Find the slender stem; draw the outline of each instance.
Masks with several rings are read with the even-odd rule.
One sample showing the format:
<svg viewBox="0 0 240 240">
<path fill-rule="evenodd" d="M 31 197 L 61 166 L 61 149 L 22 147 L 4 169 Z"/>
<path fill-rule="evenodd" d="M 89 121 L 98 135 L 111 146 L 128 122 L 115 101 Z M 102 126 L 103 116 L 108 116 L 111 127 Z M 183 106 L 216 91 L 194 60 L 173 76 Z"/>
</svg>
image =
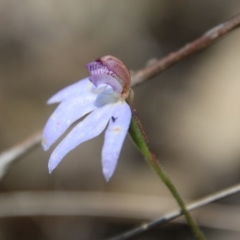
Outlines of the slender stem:
<svg viewBox="0 0 240 240">
<path fill-rule="evenodd" d="M 195 222 L 181 197 L 171 180 L 165 172 L 155 156 L 149 148 L 148 141 L 147 137 L 145 133 L 139 118 L 137 114 L 137 111 L 134 105 L 132 100 L 130 98 L 129 104 L 131 108 L 133 116 L 132 117 L 130 128 L 129 132 L 134 142 L 144 156 L 147 162 L 155 172 L 158 175 L 168 188 L 176 200 L 187 220 L 187 221 L 198 239 L 201 240 L 205 240 L 205 238 L 202 232 Z"/>
</svg>

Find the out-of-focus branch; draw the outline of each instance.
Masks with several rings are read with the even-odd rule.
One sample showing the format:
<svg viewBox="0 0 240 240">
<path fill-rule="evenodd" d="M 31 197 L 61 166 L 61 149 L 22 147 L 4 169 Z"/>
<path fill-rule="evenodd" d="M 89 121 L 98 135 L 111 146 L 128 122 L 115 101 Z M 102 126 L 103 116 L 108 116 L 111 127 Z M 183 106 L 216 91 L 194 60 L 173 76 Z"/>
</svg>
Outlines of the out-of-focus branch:
<svg viewBox="0 0 240 240">
<path fill-rule="evenodd" d="M 199 38 L 190 43 L 187 44 L 178 50 L 169 54 L 169 55 L 158 60 L 153 60 L 151 64 L 150 64 L 144 68 L 137 71 L 133 74 L 132 81 L 132 86 L 135 86 L 157 75 L 165 70 L 170 67 L 186 58 L 206 48 L 214 43 L 218 39 L 227 34 L 227 33 L 240 26 L 240 13 L 229 20 L 211 29 L 204 34 Z"/>
<path fill-rule="evenodd" d="M 13 217 L 18 217 L 53 216 L 85 216 L 94 217 L 111 218 L 125 221 L 126 219 L 134 224 L 139 222 L 152 220 L 166 212 L 166 209 L 173 209 L 176 205 L 173 198 L 169 197 L 121 193 L 86 192 L 51 191 L 51 192 L 42 191 L 40 192 L 20 192 L 0 193 L 0 218 Z M 198 225 L 206 227 L 232 231 L 240 231 L 240 207 L 238 206 L 219 204 L 215 203 L 210 206 L 204 208 L 199 211 L 194 212 L 194 216 L 198 221 Z M 190 205 L 189 208 L 195 205 L 195 209 L 211 202 L 214 198 L 207 197 Z M 228 196 L 236 192 L 226 188 L 223 195 L 226 196 L 228 190 Z M 175 221 L 182 223 L 185 223 L 184 218 L 180 218 Z M 170 216 L 169 212 L 166 216 Z M 145 224 L 146 228 L 149 225 Z M 165 218 L 165 214 L 164 216 L 161 219 Z"/>
<path fill-rule="evenodd" d="M 170 221 L 182 215 L 183 214 L 179 208 L 178 210 L 172 211 L 166 214 L 165 214 L 160 218 L 151 222 L 145 224 L 139 227 L 133 229 L 124 233 L 119 234 L 118 236 L 107 239 L 110 240 L 124 240 L 139 234 L 156 226 L 158 226 Z M 222 199 L 239 192 L 240 190 L 240 184 L 228 188 L 212 194 L 201 199 L 197 200 L 192 203 L 187 205 L 187 208 L 189 211 L 194 210 L 207 205 L 216 201 Z"/>
<path fill-rule="evenodd" d="M 31 150 L 39 144 L 41 140 L 41 133 L 42 132 L 38 131 L 31 136 L 11 148 L 7 150 L 6 150 L 0 154 L 0 180 L 4 177 L 9 168 L 13 162 Z"/>
</svg>

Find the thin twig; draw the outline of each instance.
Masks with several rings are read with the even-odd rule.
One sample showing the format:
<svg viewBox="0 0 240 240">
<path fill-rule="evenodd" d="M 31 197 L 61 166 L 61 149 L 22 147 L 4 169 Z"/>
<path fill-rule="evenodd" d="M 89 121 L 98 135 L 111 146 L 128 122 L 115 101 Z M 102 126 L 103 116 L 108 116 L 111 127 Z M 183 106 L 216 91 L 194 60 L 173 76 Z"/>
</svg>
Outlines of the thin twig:
<svg viewBox="0 0 240 240">
<path fill-rule="evenodd" d="M 133 74 L 132 81 L 132 86 L 135 86 L 157 75 L 165 70 L 170 67 L 186 58 L 206 48 L 214 43 L 218 39 L 227 34 L 227 33 L 240 26 L 240 13 L 229 20 L 211 29 L 204 34 L 199 38 L 190 43 L 187 44 L 178 50 L 169 54 L 165 57 L 158 60 L 153 61 L 153 63 L 146 67 L 142 69 L 137 71 Z"/>
<path fill-rule="evenodd" d="M 33 191 L 19 191 L 15 192 L 1 193 L 0 196 L 0 218 L 19 217 L 54 216 L 82 216 L 108 218 L 119 221 L 124 221 L 127 219 L 129 223 L 134 224 L 145 221 L 151 221 L 160 215 L 166 213 L 166 209 L 174 209 L 175 204 L 172 197 L 167 197 L 152 195 L 106 192 L 96 192 L 62 191 L 41 191 L 37 192 Z M 198 211 L 193 214 L 196 218 L 200 226 L 231 231 L 240 231 L 240 207 L 236 205 L 230 205 L 213 203 L 213 204 Z M 184 218 L 178 218 L 175 222 L 187 224 Z"/>
<path fill-rule="evenodd" d="M 13 163 L 22 156 L 31 150 L 39 144 L 41 140 L 41 131 L 38 131 L 23 141 L 19 143 L 11 148 L 7 150 L 6 150 L 0 154 L 0 180 L 4 177 L 12 163 Z"/>
<path fill-rule="evenodd" d="M 153 77 L 162 72 L 168 68 L 181 61 L 187 57 L 192 55 L 206 48 L 214 43 L 216 39 L 218 39 L 226 34 L 240 25 L 240 14 L 239 14 L 227 21 L 213 28 L 206 32 L 203 36 L 188 44 L 181 48 L 175 52 L 171 53 L 165 57 L 155 61 L 150 65 L 135 72 L 132 77 L 132 86 L 136 86 L 144 81 L 149 79 Z M 3 152 L 0 156 L 0 179 L 5 175 L 9 165 L 16 161 L 18 158 L 29 151 L 35 146 L 40 143 L 41 139 L 40 133 L 35 133 L 27 139 L 20 143 L 16 146 L 10 149 Z"/>
<path fill-rule="evenodd" d="M 110 240 L 124 240 L 137 235 L 156 226 L 158 226 L 168 222 L 182 215 L 183 214 L 180 209 L 169 212 L 160 218 L 151 222 L 142 225 L 142 226 L 138 227 L 114 237 L 107 239 Z M 225 198 L 236 193 L 240 191 L 240 184 L 228 188 L 220 191 L 205 197 L 187 205 L 187 209 L 190 211 L 204 206 L 214 202 L 221 199 Z"/>
</svg>

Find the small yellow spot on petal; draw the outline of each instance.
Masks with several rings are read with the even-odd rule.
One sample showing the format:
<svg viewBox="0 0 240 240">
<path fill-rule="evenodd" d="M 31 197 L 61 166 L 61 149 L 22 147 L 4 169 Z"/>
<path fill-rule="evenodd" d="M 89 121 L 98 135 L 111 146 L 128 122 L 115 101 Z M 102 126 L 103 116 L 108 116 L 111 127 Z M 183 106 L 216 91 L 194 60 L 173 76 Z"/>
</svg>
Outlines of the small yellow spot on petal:
<svg viewBox="0 0 240 240">
<path fill-rule="evenodd" d="M 53 120 L 56 120 L 57 118 L 56 114 L 54 112 L 51 117 Z"/>
<path fill-rule="evenodd" d="M 87 85 L 87 90 L 90 91 L 91 91 L 92 87 L 92 85 L 90 81 L 89 82 Z"/>
<path fill-rule="evenodd" d="M 57 159 L 58 155 L 57 153 L 56 153 L 52 155 L 52 159 L 55 159 L 53 160 Z"/>
<path fill-rule="evenodd" d="M 116 127 L 112 129 L 113 132 L 117 134 L 121 134 L 122 130 L 120 127 Z"/>
</svg>

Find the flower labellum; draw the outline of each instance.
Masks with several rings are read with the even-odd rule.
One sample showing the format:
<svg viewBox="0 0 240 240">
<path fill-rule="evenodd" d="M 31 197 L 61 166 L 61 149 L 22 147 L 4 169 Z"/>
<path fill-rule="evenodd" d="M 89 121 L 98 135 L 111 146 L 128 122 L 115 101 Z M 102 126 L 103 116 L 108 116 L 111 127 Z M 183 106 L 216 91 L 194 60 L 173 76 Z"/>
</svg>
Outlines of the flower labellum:
<svg viewBox="0 0 240 240">
<path fill-rule="evenodd" d="M 129 105 L 124 101 L 129 96 L 131 79 L 129 71 L 125 65 L 118 59 L 112 56 L 104 56 L 86 65 L 86 67 L 90 73 L 89 77 L 79 81 L 59 91 L 48 100 L 48 104 L 56 103 L 60 103 L 57 108 L 48 120 L 43 131 L 42 145 L 44 150 L 48 150 L 51 146 L 75 121 L 87 115 L 81 122 L 76 125 L 58 145 L 52 153 L 49 162 L 48 166 L 50 174 L 54 170 L 66 154 L 82 143 L 99 135 L 107 126 L 102 152 L 102 169 L 104 177 L 108 181 L 114 173 L 123 143 L 129 128 L 131 117 L 131 111 Z"/>
</svg>

